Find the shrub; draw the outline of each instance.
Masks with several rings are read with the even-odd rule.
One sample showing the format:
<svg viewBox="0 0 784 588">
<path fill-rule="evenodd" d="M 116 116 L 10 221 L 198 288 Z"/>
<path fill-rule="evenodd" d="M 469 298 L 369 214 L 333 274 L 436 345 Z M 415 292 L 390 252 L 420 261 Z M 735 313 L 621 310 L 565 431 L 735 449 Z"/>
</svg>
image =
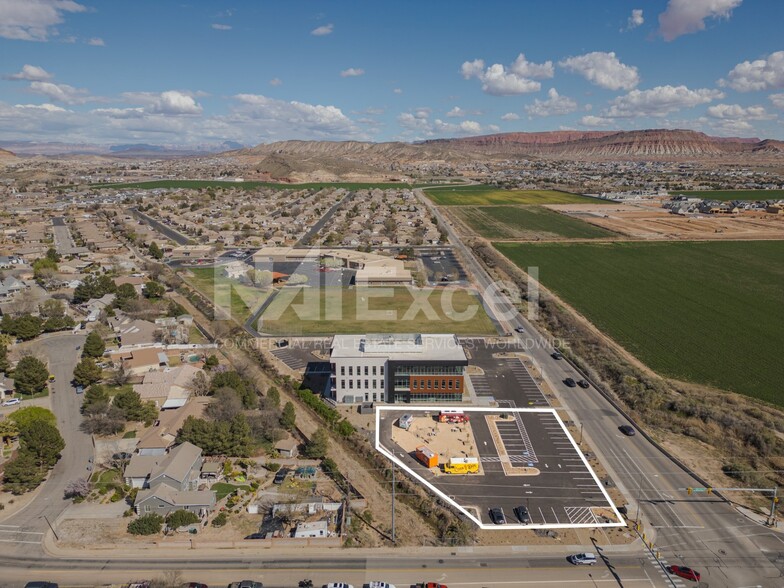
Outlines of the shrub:
<svg viewBox="0 0 784 588">
<path fill-rule="evenodd" d="M 211 525 L 215 527 L 221 527 L 227 524 L 228 519 L 228 515 L 224 512 L 220 512 L 212 521 Z"/>
<path fill-rule="evenodd" d="M 281 464 L 274 462 L 270 462 L 265 465 L 266 469 L 268 469 L 270 472 L 275 473 L 281 468 Z"/>
<path fill-rule="evenodd" d="M 136 535 L 152 535 L 160 533 L 164 521 L 163 517 L 155 513 L 148 513 L 129 523 L 127 529 L 129 533 Z"/>
<path fill-rule="evenodd" d="M 186 510 L 180 509 L 169 514 L 166 519 L 167 526 L 171 529 L 177 529 L 181 527 L 191 525 L 199 522 L 199 517 L 194 513 Z"/>
</svg>

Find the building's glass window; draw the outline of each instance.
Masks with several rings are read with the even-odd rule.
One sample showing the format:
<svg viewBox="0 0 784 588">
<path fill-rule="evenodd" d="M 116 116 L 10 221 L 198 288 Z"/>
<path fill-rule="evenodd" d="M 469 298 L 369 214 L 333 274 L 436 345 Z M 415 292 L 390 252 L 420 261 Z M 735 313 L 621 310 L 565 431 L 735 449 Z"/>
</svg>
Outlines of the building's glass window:
<svg viewBox="0 0 784 588">
<path fill-rule="evenodd" d="M 451 391 L 453 382 L 450 378 L 450 380 L 448 380 L 448 386 L 447 386 Z"/>
<path fill-rule="evenodd" d="M 368 389 L 369 387 L 369 380 L 365 379 L 364 381 L 364 385 L 365 389 Z"/>
<path fill-rule="evenodd" d="M 432 385 L 432 381 L 431 380 L 427 380 L 427 388 L 430 389 L 431 389 Z"/>
<path fill-rule="evenodd" d="M 345 385 L 345 380 L 343 379 L 341 379 L 341 389 L 345 389 L 346 383 Z"/>
<path fill-rule="evenodd" d="M 372 379 L 372 385 L 373 389 L 374 389 L 378 388 L 377 381 L 375 378 L 373 381 Z"/>
<path fill-rule="evenodd" d="M 353 380 L 349 379 L 348 384 L 349 382 L 349 389 L 353 389 Z"/>
<path fill-rule="evenodd" d="M 349 366 L 348 371 L 348 375 L 351 376 L 353 375 L 353 366 Z"/>
<path fill-rule="evenodd" d="M 367 376 L 369 375 L 369 366 L 364 366 L 364 375 Z"/>
<path fill-rule="evenodd" d="M 377 401 L 377 393 L 373 393 L 372 397 L 374 402 Z"/>
<path fill-rule="evenodd" d="M 441 389 L 446 389 L 446 380 L 441 380 Z"/>
<path fill-rule="evenodd" d="M 380 366 L 380 375 L 383 376 L 384 376 L 384 366 L 382 366 L 384 365 Z"/>
<path fill-rule="evenodd" d="M 461 386 L 461 382 L 460 380 L 456 380 L 455 383 L 455 389 L 459 390 Z"/>
<path fill-rule="evenodd" d="M 366 393 L 364 395 L 364 400 L 367 401 L 369 400 L 369 395 L 370 394 Z"/>
<path fill-rule="evenodd" d="M 372 375 L 375 376 L 377 375 L 377 366 L 373 365 L 375 366 L 372 366 Z"/>
<path fill-rule="evenodd" d="M 341 376 L 345 376 L 345 366 L 341 366 L 340 370 L 340 374 Z"/>
</svg>

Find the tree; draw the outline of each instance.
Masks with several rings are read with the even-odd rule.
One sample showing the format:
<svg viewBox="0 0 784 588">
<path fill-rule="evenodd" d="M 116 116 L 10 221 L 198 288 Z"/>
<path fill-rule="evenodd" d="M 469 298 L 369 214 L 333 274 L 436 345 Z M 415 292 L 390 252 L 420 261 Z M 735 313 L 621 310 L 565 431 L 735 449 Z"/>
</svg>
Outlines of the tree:
<svg viewBox="0 0 784 588">
<path fill-rule="evenodd" d="M 6 463 L 4 468 L 3 475 L 4 489 L 16 495 L 20 495 L 26 492 L 34 489 L 42 483 L 46 473 L 36 467 L 35 458 L 31 455 L 21 451 L 16 458 Z"/>
<path fill-rule="evenodd" d="M 115 293 L 114 305 L 123 310 L 127 309 L 131 301 L 134 301 L 138 299 L 138 294 L 134 286 L 128 282 L 120 285 Z"/>
<path fill-rule="evenodd" d="M 45 280 L 51 278 L 54 273 L 58 270 L 57 262 L 47 258 L 41 258 L 34 261 L 33 264 L 34 278 L 39 281 Z"/>
<path fill-rule="evenodd" d="M 42 330 L 45 332 L 54 332 L 75 327 L 75 322 L 73 318 L 69 316 L 63 316 L 61 317 L 49 317 L 42 325 Z"/>
<path fill-rule="evenodd" d="M 97 365 L 94 359 L 90 357 L 83 357 L 81 361 L 75 366 L 73 374 L 73 380 L 75 384 L 85 387 L 100 381 L 102 374 L 102 370 Z"/>
<path fill-rule="evenodd" d="M 40 469 L 45 470 L 53 467 L 60 457 L 60 453 L 65 447 L 65 443 L 56 426 L 46 421 L 38 420 L 33 422 L 27 427 L 22 428 L 20 432 L 20 444 L 22 451 L 33 456 L 36 464 Z"/>
<path fill-rule="evenodd" d="M 148 252 L 151 257 L 157 260 L 163 259 L 165 253 L 161 249 L 157 244 L 157 243 L 153 241 L 150 244 L 148 248 Z"/>
<path fill-rule="evenodd" d="M 20 431 L 29 427 L 36 421 L 40 421 L 47 422 L 54 426 L 56 423 L 56 418 L 53 412 L 43 407 L 31 406 L 27 406 L 9 414 L 7 418 L 15 422 Z"/>
<path fill-rule="evenodd" d="M 160 299 L 165 292 L 165 287 L 157 281 L 149 281 L 145 284 L 144 293 L 145 297 L 149 299 Z"/>
<path fill-rule="evenodd" d="M 64 498 L 84 498 L 91 492 L 91 484 L 88 478 L 77 478 L 79 479 L 72 480 L 68 482 L 64 489 Z"/>
<path fill-rule="evenodd" d="M 329 438 L 326 430 L 322 428 L 318 428 L 307 443 L 305 447 L 304 454 L 307 457 L 313 459 L 325 458 L 329 443 Z"/>
<path fill-rule="evenodd" d="M 239 395 L 245 408 L 255 408 L 257 405 L 257 395 L 255 390 L 252 385 L 241 377 L 237 371 L 228 371 L 218 373 L 212 378 L 211 387 L 213 393 L 220 388 L 227 387 L 234 389 Z"/>
<path fill-rule="evenodd" d="M 296 420 L 296 413 L 294 405 L 290 402 L 286 402 L 280 420 L 281 425 L 286 429 L 290 431 L 294 428 Z"/>
<path fill-rule="evenodd" d="M 213 369 L 219 365 L 219 360 L 214 354 L 209 356 L 205 359 L 204 367 L 209 369 Z"/>
<path fill-rule="evenodd" d="M 41 392 L 47 385 L 49 374 L 47 367 L 42 361 L 33 356 L 24 356 L 17 364 L 14 374 L 15 390 L 22 394 L 32 395 Z"/>
<path fill-rule="evenodd" d="M 142 403 L 139 393 L 135 391 L 132 388 L 128 387 L 119 391 L 114 398 L 113 405 L 120 410 L 127 421 L 153 421 L 157 415 L 157 410 L 152 402 L 153 413 L 147 403 Z"/>
<path fill-rule="evenodd" d="M 39 317 L 28 314 L 24 314 L 13 321 L 15 335 L 20 339 L 25 340 L 29 340 L 34 338 L 41 334 L 43 325 L 43 320 Z"/>
<path fill-rule="evenodd" d="M 7 346 L 4 344 L 0 344 L 0 372 L 4 373 L 8 373 L 10 366 L 7 353 Z"/>
<path fill-rule="evenodd" d="M 183 509 L 179 509 L 169 514 L 166 518 L 166 524 L 170 529 L 174 529 L 198 523 L 200 519 L 196 513 Z"/>
<path fill-rule="evenodd" d="M 52 262 L 57 263 L 61 262 L 61 257 L 58 253 L 54 247 L 50 247 L 46 253 L 46 259 Z"/>
<path fill-rule="evenodd" d="M 276 408 L 279 408 L 280 404 L 280 394 L 277 388 L 271 385 L 266 394 L 266 399 L 270 404 Z"/>
<path fill-rule="evenodd" d="M 94 358 L 102 357 L 106 347 L 104 342 L 100 335 L 94 331 L 87 335 L 87 337 L 83 346 L 83 351 L 82 355 Z"/>
<path fill-rule="evenodd" d="M 198 371 L 187 385 L 193 396 L 207 396 L 210 392 L 210 382 L 204 371 Z"/>
<path fill-rule="evenodd" d="M 207 407 L 205 412 L 208 417 L 216 421 L 221 421 L 230 422 L 236 415 L 241 413 L 243 409 L 241 398 L 235 390 L 225 387 L 215 392 L 213 400 Z"/>
<path fill-rule="evenodd" d="M 152 535 L 160 533 L 164 521 L 163 517 L 155 513 L 148 513 L 129 523 L 127 529 L 129 533 L 136 535 Z"/>
<path fill-rule="evenodd" d="M 39 315 L 47 319 L 52 318 L 61 318 L 65 317 L 65 307 L 62 301 L 54 298 L 48 299 L 39 306 Z"/>
<path fill-rule="evenodd" d="M 82 407 L 82 412 L 105 412 L 109 405 L 110 399 L 108 392 L 104 386 L 97 384 L 93 384 L 85 391 Z"/>
<path fill-rule="evenodd" d="M 93 413 L 91 409 L 85 411 L 85 417 L 80 426 L 81 430 L 86 433 L 100 435 L 114 435 L 124 430 L 125 426 L 125 421 L 121 411 L 113 406 L 109 405 L 105 412 L 97 412 Z"/>
<path fill-rule="evenodd" d="M 14 421 L 9 418 L 0 419 L 0 443 L 5 444 L 9 444 L 11 439 L 18 437 L 19 433 L 19 427 Z"/>
</svg>

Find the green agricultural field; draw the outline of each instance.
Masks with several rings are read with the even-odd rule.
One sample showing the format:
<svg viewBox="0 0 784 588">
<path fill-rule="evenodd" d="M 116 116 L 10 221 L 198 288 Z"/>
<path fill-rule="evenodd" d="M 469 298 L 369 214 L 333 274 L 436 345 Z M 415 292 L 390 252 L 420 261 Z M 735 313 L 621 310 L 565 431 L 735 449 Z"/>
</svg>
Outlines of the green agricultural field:
<svg viewBox="0 0 784 588">
<path fill-rule="evenodd" d="M 256 327 L 260 332 L 293 335 L 304 334 L 313 335 L 351 333 L 384 333 L 397 332 L 446 333 L 488 335 L 496 333 L 491 321 L 485 313 L 478 297 L 467 290 L 433 289 L 415 291 L 416 296 L 425 295 L 431 309 L 427 315 L 424 310 L 416 311 L 411 293 L 405 287 L 385 288 L 351 288 L 328 287 L 321 289 L 283 289 L 265 311 Z"/>
<path fill-rule="evenodd" d="M 92 184 L 92 188 L 123 189 L 138 189 L 147 190 L 165 188 L 201 189 L 206 188 L 237 189 L 250 190 L 260 188 L 273 188 L 284 190 L 323 189 L 328 188 L 344 188 L 350 190 L 377 189 L 388 189 L 416 187 L 424 184 L 388 183 L 311 183 L 293 184 L 253 181 L 233 182 L 209 180 L 159 180 L 152 181 L 110 184 Z"/>
<path fill-rule="evenodd" d="M 527 240 L 542 239 L 546 240 L 567 238 L 578 239 L 609 238 L 615 236 L 612 232 L 566 215 L 555 212 L 541 206 L 466 206 L 449 209 L 457 216 L 481 236 L 492 239 Z"/>
<path fill-rule="evenodd" d="M 784 407 L 784 396 L 781 392 L 781 351 L 784 347 L 784 241 L 755 241 L 751 242 L 714 242 L 527 244 L 495 243 L 496 248 L 522 268 L 537 266 L 542 283 L 587 317 L 598 327 L 657 372 L 678 379 L 706 384 L 741 393 Z"/>
<path fill-rule="evenodd" d="M 705 199 L 712 199 L 722 201 L 745 200 L 753 201 L 764 200 L 773 200 L 784 199 L 784 190 L 697 190 L 693 191 L 672 191 L 671 195 L 684 195 L 698 197 Z"/>
<path fill-rule="evenodd" d="M 210 267 L 188 268 L 193 276 L 186 276 L 187 280 L 197 289 L 214 303 L 224 308 L 230 307 L 232 318 L 242 323 L 248 319 L 253 311 L 258 308 L 269 295 L 270 291 L 239 283 L 239 282 L 220 275 L 220 267 L 217 271 Z"/>
<path fill-rule="evenodd" d="M 569 193 L 550 190 L 504 190 L 485 185 L 472 185 L 459 187 L 442 187 L 426 189 L 425 193 L 436 205 L 465 206 L 502 205 L 508 204 L 529 205 L 588 203 L 602 203 L 602 200 L 591 198 Z"/>
</svg>

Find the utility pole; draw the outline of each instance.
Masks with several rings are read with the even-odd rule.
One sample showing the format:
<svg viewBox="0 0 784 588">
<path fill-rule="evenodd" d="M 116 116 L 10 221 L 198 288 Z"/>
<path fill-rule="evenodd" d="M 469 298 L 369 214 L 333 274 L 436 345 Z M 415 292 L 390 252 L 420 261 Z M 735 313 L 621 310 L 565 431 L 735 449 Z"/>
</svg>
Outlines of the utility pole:
<svg viewBox="0 0 784 588">
<path fill-rule="evenodd" d="M 638 477 L 638 485 L 636 501 L 637 503 L 637 507 L 635 520 L 639 525 L 640 507 L 641 491 L 642 471 L 640 471 L 640 475 Z"/>
<path fill-rule="evenodd" d="M 579 445 L 583 444 L 582 443 L 583 435 L 583 428 L 584 424 L 582 421 L 580 424 L 580 438 L 578 444 Z"/>
<path fill-rule="evenodd" d="M 392 538 L 392 542 L 396 544 L 396 538 L 395 515 L 395 492 L 396 486 L 395 471 L 395 465 L 393 462 L 392 467 L 392 503 L 391 514 L 392 524 L 391 528 Z"/>
</svg>

